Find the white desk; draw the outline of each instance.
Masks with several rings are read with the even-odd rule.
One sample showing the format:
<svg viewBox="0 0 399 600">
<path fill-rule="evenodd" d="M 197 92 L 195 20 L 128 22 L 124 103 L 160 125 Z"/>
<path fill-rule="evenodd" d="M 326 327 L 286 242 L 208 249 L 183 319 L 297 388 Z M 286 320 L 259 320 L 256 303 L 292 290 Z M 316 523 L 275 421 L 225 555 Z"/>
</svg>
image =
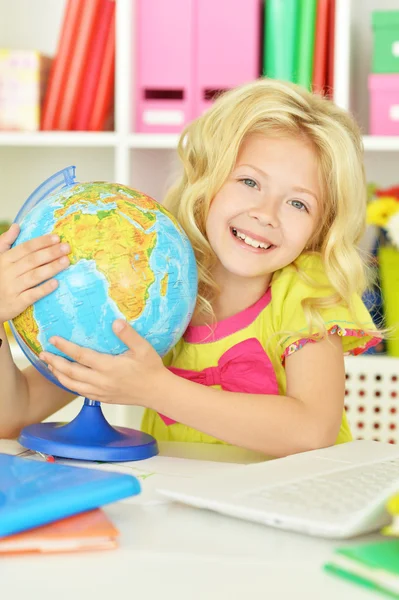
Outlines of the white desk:
<svg viewBox="0 0 399 600">
<path fill-rule="evenodd" d="M 329 558 L 336 543 L 284 532 L 175 504 L 150 507 L 117 503 L 105 509 L 121 533 L 120 547 L 116 550 L 68 555 L 11 557 L 0 560 L 0 586 L 2 598 L 13 600 L 84 600 L 94 598 L 98 600 L 136 599 L 211 600 L 277 600 L 290 598 L 312 600 L 365 600 L 379 596 L 322 572 L 322 564 Z"/>
<path fill-rule="evenodd" d="M 0 598 L 6 600 L 118 600 L 123 598 L 156 600 L 278 600 L 282 599 L 331 600 L 356 600 L 379 599 L 378 595 L 327 574 L 322 570 L 322 566 L 331 556 L 334 548 L 344 543 L 307 537 L 274 529 L 173 503 L 156 505 L 137 504 L 138 497 L 108 506 L 104 509 L 121 532 L 119 549 L 109 551 L 70 554 L 7 557 L 0 559 Z M 175 444 L 171 453 L 170 446 L 161 447 L 161 453 L 169 449 L 168 455 L 181 456 L 181 444 Z M 345 542 L 352 545 L 371 537 Z M 232 460 L 231 451 L 223 459 Z"/>
</svg>

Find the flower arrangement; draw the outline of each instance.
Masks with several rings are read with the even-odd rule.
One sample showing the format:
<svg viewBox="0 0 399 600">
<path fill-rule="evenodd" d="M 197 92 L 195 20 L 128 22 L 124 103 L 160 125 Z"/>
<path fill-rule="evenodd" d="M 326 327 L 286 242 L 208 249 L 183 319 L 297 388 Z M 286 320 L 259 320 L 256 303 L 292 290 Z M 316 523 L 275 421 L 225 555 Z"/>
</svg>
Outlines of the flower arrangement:
<svg viewBox="0 0 399 600">
<path fill-rule="evenodd" d="M 385 245 L 391 245 L 399 251 L 399 186 L 395 186 L 385 189 L 379 189 L 373 184 L 369 184 L 369 201 L 367 207 L 367 224 L 379 227 L 382 231 L 381 242 Z"/>
</svg>

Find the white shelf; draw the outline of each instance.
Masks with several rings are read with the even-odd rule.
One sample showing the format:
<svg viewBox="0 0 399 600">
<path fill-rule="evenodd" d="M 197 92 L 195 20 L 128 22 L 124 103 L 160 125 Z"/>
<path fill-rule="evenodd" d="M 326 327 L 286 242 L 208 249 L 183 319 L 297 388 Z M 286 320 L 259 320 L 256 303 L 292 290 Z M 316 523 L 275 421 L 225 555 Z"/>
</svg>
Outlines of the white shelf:
<svg viewBox="0 0 399 600">
<path fill-rule="evenodd" d="M 179 134 L 130 134 L 128 139 L 128 143 L 130 148 L 144 149 L 173 149 L 177 147 L 178 140 L 179 138 Z"/>
<path fill-rule="evenodd" d="M 39 132 L 0 132 L 0 146 L 61 147 L 115 147 L 118 142 L 117 135 L 113 132 L 71 132 L 53 131 L 45 132 L 41 131 Z"/>
<path fill-rule="evenodd" d="M 365 135 L 363 138 L 364 147 L 365 151 L 399 151 L 399 136 L 371 136 Z"/>
<path fill-rule="evenodd" d="M 104 147 L 117 147 L 119 143 L 119 135 L 113 132 L 14 132 L 0 132 L 0 147 L 14 146 L 29 147 Z M 179 134 L 141 134 L 133 133 L 128 136 L 127 146 L 132 149 L 176 149 L 179 138 Z M 399 151 L 399 136 L 372 136 L 364 135 L 363 139 L 365 151 Z"/>
<path fill-rule="evenodd" d="M 134 85 L 136 66 L 134 51 L 135 46 L 136 0 L 117 0 L 116 9 L 115 132 L 0 132 L 1 177 L 4 202 L 0 200 L 0 208 L 3 218 L 12 219 L 18 206 L 41 181 L 67 164 L 77 164 L 81 181 L 105 179 L 135 186 L 162 201 L 179 165 L 172 151 L 177 148 L 179 134 L 146 134 L 134 133 Z M 335 68 L 334 99 L 339 106 L 349 109 L 358 116 L 360 124 L 365 127 L 368 112 L 367 83 L 372 45 L 371 12 L 379 8 L 396 8 L 398 0 L 336 0 Z M 33 10 L 31 0 L 0 0 L 1 25 L 0 30 L 3 47 L 15 48 L 35 48 L 47 55 L 54 55 L 67 0 L 37 0 L 37 10 Z M 364 135 L 366 173 L 369 181 L 377 181 L 383 186 L 393 184 L 396 180 L 399 137 L 376 137 Z M 29 29 L 21 25 L 20 14 L 29 15 Z M 16 177 L 23 169 L 24 178 Z M 362 5 L 362 11 L 357 10 L 359 1 Z"/>
</svg>

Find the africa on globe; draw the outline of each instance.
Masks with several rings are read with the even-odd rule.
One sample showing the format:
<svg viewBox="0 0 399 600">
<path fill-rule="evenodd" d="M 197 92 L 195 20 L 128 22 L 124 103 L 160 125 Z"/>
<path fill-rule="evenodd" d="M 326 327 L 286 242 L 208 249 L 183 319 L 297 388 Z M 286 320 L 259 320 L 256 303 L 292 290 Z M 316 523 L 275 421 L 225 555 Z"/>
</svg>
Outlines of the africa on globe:
<svg viewBox="0 0 399 600">
<path fill-rule="evenodd" d="M 47 341 L 56 334 L 84 347 L 113 355 L 123 353 L 127 348 L 112 331 L 112 322 L 118 318 L 123 318 L 163 356 L 177 343 L 190 321 L 195 305 L 197 293 L 197 271 L 194 253 L 186 234 L 173 216 L 157 202 L 142 192 L 119 184 L 103 182 L 72 183 L 46 195 L 18 220 L 21 230 L 15 245 L 48 233 L 56 234 L 71 247 L 69 267 L 57 275 L 58 286 L 54 291 L 31 306 L 13 320 L 13 329 L 18 342 L 31 362 L 50 379 L 54 379 L 45 364 L 37 357 L 42 350 L 62 354 Z"/>
</svg>

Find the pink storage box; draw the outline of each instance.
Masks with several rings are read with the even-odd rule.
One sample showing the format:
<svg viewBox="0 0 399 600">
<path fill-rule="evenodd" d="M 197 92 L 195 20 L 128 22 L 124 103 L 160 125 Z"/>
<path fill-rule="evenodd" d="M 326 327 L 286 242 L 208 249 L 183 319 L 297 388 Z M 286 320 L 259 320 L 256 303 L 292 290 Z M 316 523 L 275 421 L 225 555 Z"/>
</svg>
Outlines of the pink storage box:
<svg viewBox="0 0 399 600">
<path fill-rule="evenodd" d="M 185 125 L 206 110 L 218 93 L 257 78 L 260 72 L 262 0 L 136 0 L 136 74 L 133 92 L 136 107 L 135 128 L 136 132 L 176 133 L 181 132 Z"/>
<path fill-rule="evenodd" d="M 194 106 L 195 116 L 198 116 L 210 107 L 215 96 L 219 93 L 258 78 L 260 74 L 260 66 L 261 44 L 260 40 L 261 28 L 262 0 L 197 0 L 197 15 L 196 22 L 197 28 L 196 67 Z"/>
<path fill-rule="evenodd" d="M 136 4 L 136 81 L 133 91 L 136 107 L 136 132 L 174 133 L 181 130 L 186 123 L 192 119 L 193 93 L 192 76 L 194 7 L 197 0 L 138 0 Z"/>
<path fill-rule="evenodd" d="M 369 119 L 369 134 L 374 135 L 399 136 L 399 74 L 369 74 L 368 84 L 370 100 Z"/>
</svg>

